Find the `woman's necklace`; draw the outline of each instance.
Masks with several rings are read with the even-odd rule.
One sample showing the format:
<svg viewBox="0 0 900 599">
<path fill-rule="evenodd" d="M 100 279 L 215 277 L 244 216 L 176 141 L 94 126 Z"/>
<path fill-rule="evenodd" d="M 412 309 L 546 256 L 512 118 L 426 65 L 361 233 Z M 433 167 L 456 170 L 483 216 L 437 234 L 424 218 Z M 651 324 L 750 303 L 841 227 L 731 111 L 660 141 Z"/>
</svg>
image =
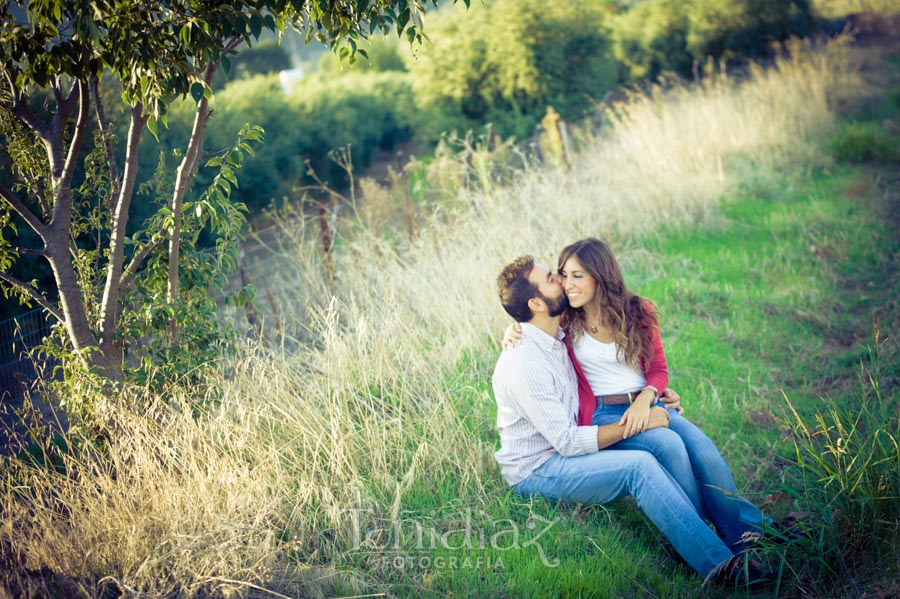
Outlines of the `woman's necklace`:
<svg viewBox="0 0 900 599">
<path fill-rule="evenodd" d="M 590 325 L 590 329 L 593 334 L 596 334 L 598 331 L 598 327 L 595 325 Z"/>
</svg>

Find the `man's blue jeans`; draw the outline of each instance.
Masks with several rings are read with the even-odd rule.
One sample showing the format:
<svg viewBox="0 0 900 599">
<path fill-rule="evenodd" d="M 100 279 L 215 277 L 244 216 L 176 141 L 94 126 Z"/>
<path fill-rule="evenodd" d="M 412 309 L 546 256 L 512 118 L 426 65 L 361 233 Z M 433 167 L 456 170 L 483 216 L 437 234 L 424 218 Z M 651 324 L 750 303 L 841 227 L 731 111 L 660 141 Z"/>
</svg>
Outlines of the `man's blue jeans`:
<svg viewBox="0 0 900 599">
<path fill-rule="evenodd" d="M 733 556 L 732 552 L 702 519 L 680 486 L 648 451 L 630 450 L 613 451 L 602 450 L 594 453 L 571 457 L 555 454 L 546 462 L 537 468 L 525 479 L 514 486 L 515 490 L 526 497 L 537 494 L 553 500 L 602 504 L 627 495 L 634 496 L 639 506 L 668 539 L 687 564 L 705 578 L 717 567 Z"/>
<path fill-rule="evenodd" d="M 651 453 L 672 476 L 685 493 L 700 515 L 712 522 L 721 538 L 735 553 L 747 546 L 745 533 L 760 533 L 764 522 L 768 521 L 757 507 L 739 495 L 729 467 L 713 442 L 696 426 L 673 410 L 668 410 L 670 417 L 669 427 L 651 429 L 621 441 L 607 448 L 611 450 L 641 450 Z M 599 401 L 593 416 L 593 424 L 600 425 L 615 423 L 622 417 L 628 405 L 603 406 Z"/>
</svg>

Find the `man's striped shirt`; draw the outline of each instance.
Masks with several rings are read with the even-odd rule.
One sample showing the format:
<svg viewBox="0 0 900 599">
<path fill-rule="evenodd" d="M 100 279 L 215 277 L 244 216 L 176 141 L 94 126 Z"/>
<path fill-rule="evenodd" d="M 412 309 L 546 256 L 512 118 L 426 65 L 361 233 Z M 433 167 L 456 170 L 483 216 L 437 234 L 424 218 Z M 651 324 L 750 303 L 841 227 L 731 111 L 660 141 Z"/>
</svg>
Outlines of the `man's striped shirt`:
<svg viewBox="0 0 900 599">
<path fill-rule="evenodd" d="M 496 365 L 492 379 L 495 399 L 497 403 L 497 427 L 501 441 L 501 448 L 494 454 L 503 476 L 511 486 L 523 480 L 555 453 L 565 456 L 575 456 L 597 451 L 597 426 L 577 426 L 578 400 L 576 374 L 562 342 L 564 334 L 560 329 L 556 338 L 525 322 L 522 326 L 522 343 L 502 353 Z"/>
</svg>

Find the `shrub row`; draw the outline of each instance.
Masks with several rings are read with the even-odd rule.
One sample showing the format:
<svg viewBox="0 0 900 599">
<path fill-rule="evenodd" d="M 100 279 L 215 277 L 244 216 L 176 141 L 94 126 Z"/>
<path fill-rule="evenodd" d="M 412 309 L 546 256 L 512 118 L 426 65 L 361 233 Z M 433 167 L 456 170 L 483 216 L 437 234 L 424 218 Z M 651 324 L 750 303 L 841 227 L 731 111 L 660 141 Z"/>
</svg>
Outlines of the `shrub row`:
<svg viewBox="0 0 900 599">
<path fill-rule="evenodd" d="M 342 78 L 306 78 L 287 91 L 283 90 L 277 75 L 259 75 L 231 82 L 214 96 L 212 117 L 204 146 L 210 152 L 231 146 L 235 132 L 245 123 L 262 126 L 265 131 L 265 141 L 238 173 L 240 186 L 233 194 L 234 199 L 245 202 L 252 213 L 261 210 L 274 200 L 299 199 L 303 188 L 314 182 L 308 173 L 311 167 L 324 183 L 339 187 L 344 184 L 346 173 L 328 156 L 334 149 L 350 146 L 354 168 L 367 166 L 375 149 L 388 148 L 411 137 L 415 128 L 411 119 L 415 113 L 410 75 L 400 72 L 371 72 Z M 160 145 L 147 150 L 141 161 L 149 168 L 152 160 L 156 160 L 161 147 L 165 155 L 183 145 L 193 111 L 192 103 L 188 101 L 170 111 L 168 129 L 160 135 Z M 201 171 L 195 184 L 196 191 L 205 188 L 207 175 Z"/>
<path fill-rule="evenodd" d="M 607 92 L 625 83 L 666 73 L 689 75 L 695 62 L 707 55 L 726 59 L 763 54 L 771 42 L 810 32 L 814 22 L 807 0 L 693 0 L 686 2 L 651 0 L 635 3 L 588 0 L 549 4 L 540 0 L 496 0 L 490 3 L 473 3 L 467 11 L 458 5 L 438 13 L 429 24 L 429 42 L 413 50 L 394 39 L 380 40 L 366 48 L 371 60 L 360 59 L 355 66 L 341 65 L 332 54 L 319 61 L 317 71 L 288 91 L 282 91 L 275 73 L 240 77 L 216 92 L 206 146 L 209 151 L 230 146 L 232 135 L 246 122 L 264 127 L 267 141 L 242 170 L 236 197 L 256 212 L 274 200 L 298 199 L 301 187 L 311 184 L 307 164 L 327 183 L 341 187 L 346 173 L 327 156 L 336 148 L 350 146 L 354 167 L 366 167 L 376 148 L 386 148 L 413 137 L 428 145 L 437 141 L 443 132 L 480 129 L 490 122 L 501 136 L 528 137 L 551 105 L 564 120 L 579 119 L 592 112 Z M 165 155 L 182 145 L 190 128 L 191 102 L 171 111 L 169 129 L 160 136 Z M 252 49 L 236 71 L 249 70 L 255 56 L 267 57 L 274 48 Z M 159 148 L 143 150 L 142 162 L 149 171 L 158 163 Z M 205 183 L 201 172 L 196 189 Z"/>
</svg>

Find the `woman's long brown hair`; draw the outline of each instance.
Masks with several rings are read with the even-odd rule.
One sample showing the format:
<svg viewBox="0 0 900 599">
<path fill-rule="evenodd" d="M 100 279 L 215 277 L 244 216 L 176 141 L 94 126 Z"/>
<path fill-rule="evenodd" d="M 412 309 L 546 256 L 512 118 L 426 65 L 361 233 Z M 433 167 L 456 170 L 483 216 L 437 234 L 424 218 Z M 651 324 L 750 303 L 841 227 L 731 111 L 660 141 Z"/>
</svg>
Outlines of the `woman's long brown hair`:
<svg viewBox="0 0 900 599">
<path fill-rule="evenodd" d="M 561 273 L 566 261 L 573 256 L 582 264 L 584 271 L 596 280 L 596 291 L 592 302 L 599 309 L 604 324 L 613 330 L 618 353 L 625 358 L 626 363 L 635 369 L 642 369 L 649 363 L 654 354 L 652 343 L 652 330 L 660 324 L 654 307 L 648 309 L 646 300 L 628 290 L 618 264 L 610 248 L 603 242 L 594 238 L 586 238 L 573 243 L 563 249 L 558 259 L 558 268 Z M 586 330 L 585 309 L 569 307 L 562 316 L 561 323 L 568 339 L 577 340 Z"/>
</svg>

